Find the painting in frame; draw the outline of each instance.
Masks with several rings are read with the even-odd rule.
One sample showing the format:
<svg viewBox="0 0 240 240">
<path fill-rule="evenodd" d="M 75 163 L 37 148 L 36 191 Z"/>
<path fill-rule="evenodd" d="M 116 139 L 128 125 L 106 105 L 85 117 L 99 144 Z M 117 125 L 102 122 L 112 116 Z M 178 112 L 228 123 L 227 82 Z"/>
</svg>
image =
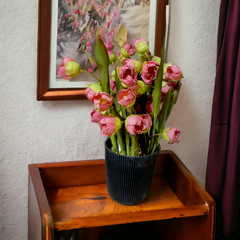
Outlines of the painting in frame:
<svg viewBox="0 0 240 240">
<path fill-rule="evenodd" d="M 85 89 L 89 83 L 95 82 L 95 78 L 85 73 L 83 73 L 69 81 L 58 76 L 57 71 L 64 57 L 70 57 L 80 64 L 81 68 L 98 75 L 99 73 L 94 61 L 94 48 L 95 32 L 99 29 L 103 29 L 102 33 L 105 44 L 114 44 L 114 51 L 118 53 L 121 49 L 114 40 L 114 36 L 121 22 L 128 30 L 128 42 L 133 44 L 133 40 L 140 37 L 148 39 L 151 52 L 156 53 L 154 54 L 159 56 L 165 30 L 165 8 L 167 4 L 167 0 L 72 0 L 39 0 L 39 7 L 38 51 L 38 72 L 37 95 L 37 100 L 59 100 L 86 99 L 85 94 Z"/>
</svg>

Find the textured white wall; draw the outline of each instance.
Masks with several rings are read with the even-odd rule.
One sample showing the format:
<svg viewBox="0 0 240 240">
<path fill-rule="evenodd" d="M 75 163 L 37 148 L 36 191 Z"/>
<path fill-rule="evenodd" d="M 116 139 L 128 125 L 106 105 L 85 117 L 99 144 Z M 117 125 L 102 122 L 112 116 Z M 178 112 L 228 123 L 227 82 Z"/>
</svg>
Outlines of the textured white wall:
<svg viewBox="0 0 240 240">
<path fill-rule="evenodd" d="M 0 240 L 27 239 L 27 214 L 28 164 L 40 162 L 78 160 L 104 158 L 103 144 L 104 138 L 100 137 L 98 126 L 91 123 L 89 115 L 93 106 L 89 101 L 36 102 L 36 86 L 38 1 L 13 0 L 11 1 L 0 1 L 0 54 L 1 92 L 0 115 L 0 200 Z M 168 59 L 180 66 L 184 73 L 184 85 L 178 102 L 169 121 L 168 126 L 175 126 L 181 129 L 181 143 L 174 145 L 162 144 L 162 149 L 171 149 L 175 151 L 200 182 L 204 185 L 209 134 L 212 94 L 214 82 L 215 68 L 216 42 L 219 4 L 221 0 L 205 1 L 171 0 L 171 23 Z"/>
</svg>

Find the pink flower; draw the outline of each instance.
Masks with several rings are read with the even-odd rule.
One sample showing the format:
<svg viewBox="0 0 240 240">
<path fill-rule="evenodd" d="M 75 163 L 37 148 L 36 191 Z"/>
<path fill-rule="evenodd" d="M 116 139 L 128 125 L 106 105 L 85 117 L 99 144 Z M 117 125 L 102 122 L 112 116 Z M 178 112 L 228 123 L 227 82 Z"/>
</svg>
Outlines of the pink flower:
<svg viewBox="0 0 240 240">
<path fill-rule="evenodd" d="M 134 46 L 136 49 L 138 53 L 143 54 L 147 53 L 149 50 L 149 45 L 148 41 L 145 40 L 141 38 L 134 40 Z"/>
<path fill-rule="evenodd" d="M 75 19 L 74 23 L 74 27 L 75 29 L 78 25 L 78 23 L 77 19 Z"/>
<path fill-rule="evenodd" d="M 171 83 L 169 82 L 163 82 L 162 88 L 161 91 L 161 96 L 164 97 L 165 97 L 169 90 L 171 86 Z"/>
<path fill-rule="evenodd" d="M 146 128 L 145 122 L 144 122 L 143 118 L 137 115 L 132 115 L 128 117 L 125 121 L 125 126 L 127 130 L 131 135 L 142 134 L 143 132 Z"/>
<path fill-rule="evenodd" d="M 114 45 L 110 43 L 105 42 L 105 47 L 106 45 L 107 50 L 112 50 L 114 47 Z"/>
<path fill-rule="evenodd" d="M 119 77 L 122 82 L 126 85 L 128 86 L 132 86 L 136 85 L 136 84 L 138 80 L 137 73 L 136 75 L 134 67 L 130 66 L 127 66 L 126 65 L 122 66 L 119 70 Z"/>
<path fill-rule="evenodd" d="M 127 108 L 132 107 L 134 104 L 136 99 L 136 95 L 129 89 L 123 89 L 118 92 L 118 103 L 124 107 Z"/>
<path fill-rule="evenodd" d="M 93 98 L 94 96 L 97 92 L 101 92 L 102 91 L 102 87 L 98 84 L 96 83 L 92 83 L 94 84 L 89 84 L 85 91 L 85 94 L 88 99 L 93 102 Z"/>
<path fill-rule="evenodd" d="M 149 114 L 153 114 L 153 102 L 152 101 L 148 101 L 145 107 L 145 111 L 149 113 Z"/>
<path fill-rule="evenodd" d="M 59 76 L 65 79 L 69 80 L 74 77 L 78 76 L 81 71 L 80 65 L 71 58 L 69 57 L 67 57 L 63 59 L 61 66 L 58 70 L 57 73 Z"/>
<path fill-rule="evenodd" d="M 142 120 L 143 118 L 144 123 L 146 126 L 143 132 L 144 133 L 148 132 L 150 129 L 152 125 L 152 120 L 150 115 L 148 114 L 143 114 L 142 116 L 141 114 Z"/>
<path fill-rule="evenodd" d="M 174 127 L 169 128 L 165 129 L 162 135 L 165 140 L 169 143 L 177 143 L 179 142 L 180 130 Z"/>
<path fill-rule="evenodd" d="M 124 65 L 134 67 L 132 68 L 136 68 L 135 69 L 138 74 L 142 68 L 142 64 L 139 60 L 129 59 L 123 59 L 123 61 Z"/>
<path fill-rule="evenodd" d="M 68 16 L 68 14 L 66 14 L 65 13 L 64 18 L 67 18 Z"/>
<path fill-rule="evenodd" d="M 134 94 L 138 97 L 139 97 L 146 92 L 148 87 L 147 86 L 144 82 L 139 80 L 136 85 L 135 85 L 127 88 L 134 92 Z"/>
<path fill-rule="evenodd" d="M 158 71 L 157 67 L 160 65 L 156 62 L 154 61 L 150 61 L 148 62 L 143 66 L 142 71 L 142 76 L 141 74 L 143 81 L 147 84 L 151 84 L 153 80 L 154 79 L 156 78 Z"/>
<path fill-rule="evenodd" d="M 101 111 L 105 111 L 106 110 L 111 106 L 113 101 L 112 102 L 111 96 L 104 92 L 99 92 L 95 94 L 94 95 L 92 99 L 93 103 L 94 103 L 95 107 Z"/>
<path fill-rule="evenodd" d="M 91 113 L 91 122 L 97 123 L 99 119 L 100 120 L 103 116 L 104 117 L 103 113 L 102 115 L 101 112 L 96 110 L 97 109 L 93 109 L 93 111 Z"/>
<path fill-rule="evenodd" d="M 91 101 L 93 102 L 93 96 L 94 96 L 96 92 L 94 91 L 90 88 L 86 88 L 85 93 L 86 97 Z"/>
<path fill-rule="evenodd" d="M 132 45 L 128 43 L 126 43 L 122 46 L 121 50 L 121 54 L 125 57 L 128 58 L 133 55 L 135 54 L 136 50 L 133 46 L 132 48 Z"/>
<path fill-rule="evenodd" d="M 102 118 L 98 121 L 101 131 L 101 135 L 104 136 L 110 136 L 116 133 L 121 127 L 121 120 L 119 118 L 112 116 L 107 116 Z"/>
<path fill-rule="evenodd" d="M 112 91 L 115 92 L 117 91 L 116 86 L 116 82 L 114 80 L 110 80 L 110 86 Z"/>
<path fill-rule="evenodd" d="M 182 73 L 180 69 L 175 65 L 170 63 L 166 63 L 168 64 L 164 64 L 164 70 L 165 80 L 178 81 L 182 78 Z"/>
</svg>

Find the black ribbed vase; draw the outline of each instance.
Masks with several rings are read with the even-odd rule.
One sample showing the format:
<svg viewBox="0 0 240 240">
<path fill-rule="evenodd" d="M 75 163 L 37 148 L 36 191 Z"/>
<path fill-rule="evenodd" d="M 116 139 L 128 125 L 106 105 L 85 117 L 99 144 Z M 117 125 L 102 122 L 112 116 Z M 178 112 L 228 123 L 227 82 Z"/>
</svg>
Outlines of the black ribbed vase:
<svg viewBox="0 0 240 240">
<path fill-rule="evenodd" d="M 110 197 L 115 201 L 120 204 L 125 205 L 136 205 L 142 202 L 147 196 L 151 187 L 158 156 L 160 149 L 160 144 L 154 153 L 150 155 L 145 156 L 135 157 L 124 156 L 111 151 L 110 149 L 112 145 L 109 138 L 105 143 L 105 154 L 106 170 L 106 174 L 107 190 Z"/>
</svg>

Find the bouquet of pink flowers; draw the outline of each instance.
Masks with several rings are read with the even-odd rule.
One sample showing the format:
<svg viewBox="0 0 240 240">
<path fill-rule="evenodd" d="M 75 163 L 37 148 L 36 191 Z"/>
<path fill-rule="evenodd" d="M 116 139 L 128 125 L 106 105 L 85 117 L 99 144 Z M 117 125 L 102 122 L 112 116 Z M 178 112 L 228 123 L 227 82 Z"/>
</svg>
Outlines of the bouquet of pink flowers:
<svg viewBox="0 0 240 240">
<path fill-rule="evenodd" d="M 96 62 L 100 70 L 99 83 L 93 83 L 89 85 L 85 93 L 88 99 L 94 104 L 95 108 L 91 114 L 91 121 L 99 124 L 101 131 L 101 135 L 110 137 L 112 145 L 112 151 L 123 155 L 132 156 L 143 156 L 153 153 L 158 145 L 162 136 L 168 143 L 175 143 L 179 142 L 180 130 L 173 127 L 165 129 L 165 124 L 178 97 L 181 86 L 182 72 L 176 65 L 169 63 L 163 64 L 163 46 L 161 57 L 153 56 L 149 51 L 149 43 L 143 39 L 138 39 L 134 41 L 134 47 L 127 43 L 122 46 L 121 51 L 116 56 L 112 50 L 107 49 L 99 36 L 96 36 L 95 53 Z M 70 58 L 64 58 L 62 64 L 57 73 L 66 80 L 76 76 L 81 72 L 87 72 L 80 68 L 79 64 Z M 109 64 L 114 64 L 115 69 L 109 76 Z M 130 58 L 138 53 L 137 59 Z"/>
</svg>

